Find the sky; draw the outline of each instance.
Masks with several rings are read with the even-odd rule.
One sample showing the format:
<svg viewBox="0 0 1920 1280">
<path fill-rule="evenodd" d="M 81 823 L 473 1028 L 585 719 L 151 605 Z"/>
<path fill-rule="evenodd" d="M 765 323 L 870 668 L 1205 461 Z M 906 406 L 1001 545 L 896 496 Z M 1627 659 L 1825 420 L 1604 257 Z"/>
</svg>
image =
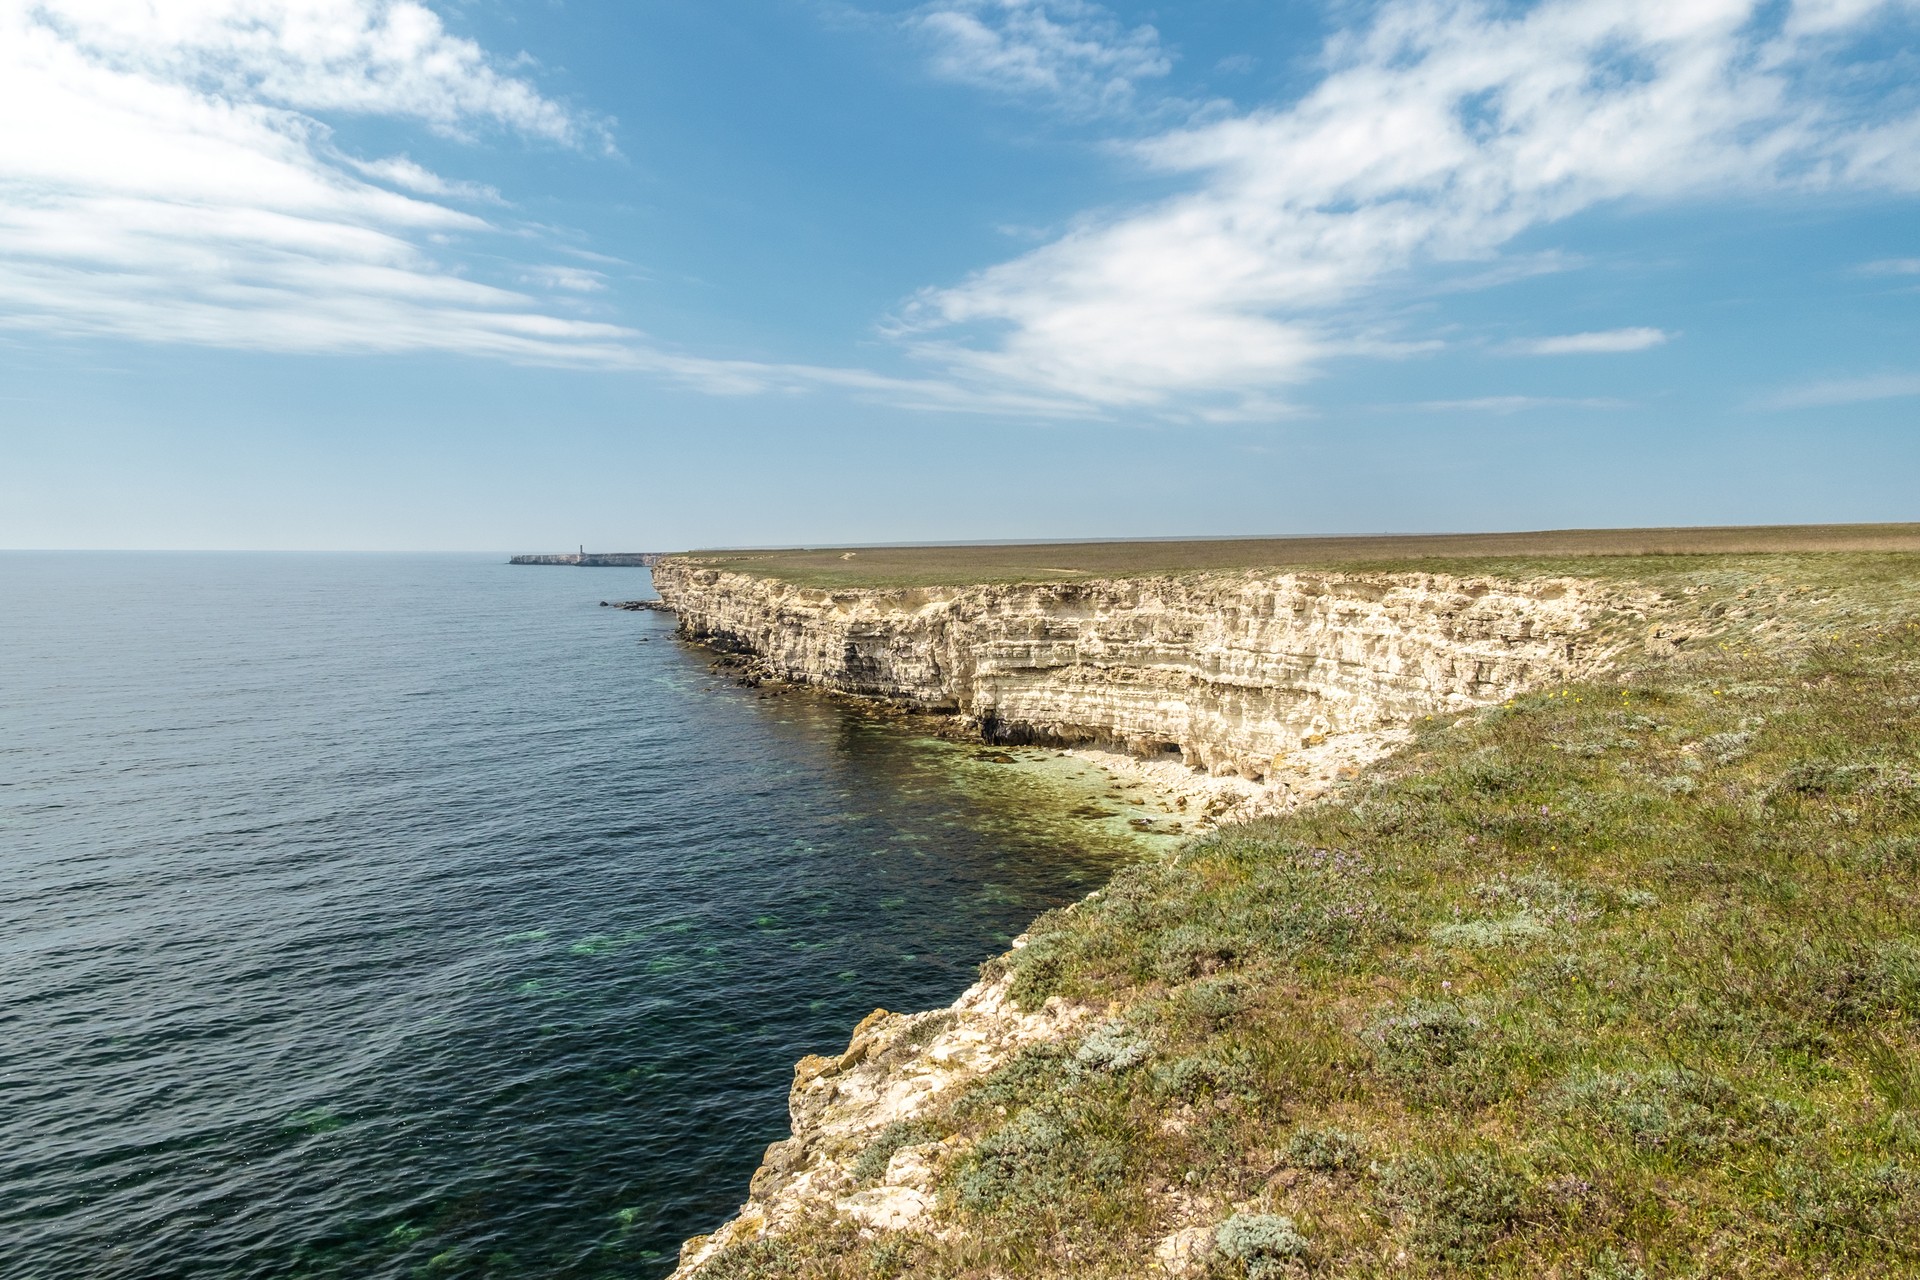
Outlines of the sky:
<svg viewBox="0 0 1920 1280">
<path fill-rule="evenodd" d="M 1920 519 L 1920 0 L 1356 0 L 1105 4 L 1076 0 L 0 0 L 0 548 L 554 551 L 989 539 L 1290 534 Z"/>
</svg>

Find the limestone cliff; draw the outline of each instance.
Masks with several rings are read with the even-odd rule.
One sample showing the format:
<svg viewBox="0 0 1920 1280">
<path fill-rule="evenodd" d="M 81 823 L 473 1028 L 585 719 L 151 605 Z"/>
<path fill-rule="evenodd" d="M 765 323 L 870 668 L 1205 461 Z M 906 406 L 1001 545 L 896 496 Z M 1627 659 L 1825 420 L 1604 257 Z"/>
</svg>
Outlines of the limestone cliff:
<svg viewBox="0 0 1920 1280">
<path fill-rule="evenodd" d="M 1656 592 L 1574 578 L 1515 580 L 1419 573 L 1242 574 L 913 589 L 813 589 L 669 558 L 654 567 L 654 583 L 687 638 L 747 655 L 769 676 L 965 718 L 990 740 L 1098 744 L 1254 780 L 1287 779 L 1265 789 L 1287 808 L 1336 786 L 1333 764 L 1365 762 L 1390 748 L 1418 716 L 1464 710 L 1604 667 L 1661 606 Z M 958 1153 L 949 1142 L 914 1141 L 904 1127 L 956 1090 L 1006 1062 L 1024 1046 L 1074 1035 L 1099 1013 L 1054 1002 L 1032 1014 L 1013 1007 L 1004 976 L 983 980 L 946 1011 L 869 1017 L 840 1057 L 803 1059 L 791 1095 L 792 1136 L 770 1147 L 742 1212 L 712 1235 L 688 1241 L 674 1280 L 693 1280 L 716 1255 L 820 1215 L 850 1219 L 866 1233 L 926 1227 L 937 1218 L 933 1184 Z M 1176 1232 L 1156 1251 L 1156 1265 L 1170 1275 L 1184 1268 L 1193 1241 Z M 1655 625 L 1648 646 L 1678 642 Z"/>
<path fill-rule="evenodd" d="M 1221 575 L 916 589 L 813 589 L 669 558 L 654 567 L 654 582 L 688 638 L 755 655 L 768 675 L 965 718 L 990 741 L 1108 744 L 1138 754 L 1172 753 L 1208 772 L 1263 779 L 1289 754 L 1333 735 L 1403 724 L 1419 717 L 1495 701 L 1542 682 L 1578 677 L 1604 664 L 1624 636 L 1609 620 L 1646 617 L 1657 601 L 1651 592 L 1568 578 L 1521 581 L 1422 573 L 1313 573 Z"/>
</svg>

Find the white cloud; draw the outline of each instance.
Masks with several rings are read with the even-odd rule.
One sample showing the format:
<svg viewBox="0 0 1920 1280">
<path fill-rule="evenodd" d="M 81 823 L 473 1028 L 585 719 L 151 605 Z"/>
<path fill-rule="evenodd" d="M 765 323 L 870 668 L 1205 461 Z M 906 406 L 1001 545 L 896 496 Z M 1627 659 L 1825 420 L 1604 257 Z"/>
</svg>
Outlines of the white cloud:
<svg viewBox="0 0 1920 1280">
<path fill-rule="evenodd" d="M 1873 275 L 1920 275 L 1920 258 L 1902 258 L 1881 260 L 1862 264 L 1858 269 L 1862 274 Z"/>
<path fill-rule="evenodd" d="M 1082 0 L 937 0 L 914 13 L 909 23 L 933 46 L 933 69 L 945 78 L 1014 96 L 1045 99 L 1076 113 L 1093 115 L 1131 106 L 1139 82 L 1166 76 L 1172 65 L 1151 25 L 1128 29 L 1102 6 Z"/>
<path fill-rule="evenodd" d="M 1390 349 L 1372 315 L 1436 266 L 1494 263 L 1516 236 L 1607 202 L 1665 202 L 1825 190 L 1920 191 L 1920 118 L 1907 113 L 1898 77 L 1862 75 L 1860 34 L 1899 6 L 1896 0 L 1799 0 L 1784 9 L 1761 0 L 1551 0 L 1525 8 L 1470 0 L 1386 0 L 1360 28 L 1337 34 L 1324 49 L 1324 77 L 1296 103 L 1160 133 L 1131 148 L 1146 170 L 1191 180 L 1186 194 L 1115 214 L 1092 214 L 1048 245 L 911 300 L 897 328 L 916 353 L 955 376 L 1083 398 L 1098 405 L 1166 408 L 1265 397 L 1311 377 L 1337 356 Z"/>
<path fill-rule="evenodd" d="M 604 291 L 607 287 L 604 273 L 588 269 L 556 265 L 540 265 L 527 268 L 521 277 L 524 282 L 541 288 L 562 290 L 575 293 L 591 293 Z"/>
<path fill-rule="evenodd" d="M 1548 356 L 1575 354 L 1613 354 L 1643 351 L 1667 342 L 1671 335 L 1655 327 L 1633 327 L 1603 331 L 1587 332 L 1528 340 L 1514 344 L 1512 349 L 1521 354 Z"/>
<path fill-rule="evenodd" d="M 1613 398 L 1544 397 L 1521 395 L 1503 395 L 1461 399 L 1426 401 L 1405 407 L 1426 411 L 1489 413 L 1503 415 L 1529 410 L 1549 408 L 1619 409 L 1632 407 L 1631 402 Z M 1382 406 L 1389 408 L 1401 406 Z"/>
<path fill-rule="evenodd" d="M 348 156 L 341 157 L 351 168 L 371 178 L 422 195 L 497 204 L 504 203 L 497 189 L 483 184 L 450 180 L 428 170 L 402 155 L 368 161 Z"/>
<path fill-rule="evenodd" d="M 1862 378 L 1825 381 L 1777 393 L 1762 402 L 1762 407 L 1784 410 L 1825 407 L 1920 396 L 1920 374 L 1889 374 Z"/>
<path fill-rule="evenodd" d="M 363 159 L 342 154 L 315 111 L 414 121 L 452 136 L 498 128 L 567 146 L 600 140 L 602 131 L 495 66 L 480 47 L 447 31 L 432 11 L 410 0 L 0 0 L 0 327 L 285 351 L 451 351 L 529 360 L 602 362 L 621 358 L 633 335 L 615 326 L 568 317 L 535 295 L 467 279 L 449 247 L 495 231 L 484 219 L 447 201 L 496 201 L 492 189 L 442 178 L 403 156 Z"/>
<path fill-rule="evenodd" d="M 606 127 L 546 98 L 412 0 L 0 0 L 0 328 L 283 352 L 437 352 L 640 372 L 718 395 L 834 390 L 860 398 L 932 410 L 1080 416 L 1088 407 L 1039 390 L 960 387 L 940 378 L 891 378 L 862 370 L 709 358 L 672 351 L 627 327 L 582 317 L 579 307 L 607 281 L 591 268 L 510 260 L 504 284 L 470 278 L 460 253 L 482 241 L 614 267 L 619 261 L 568 245 L 530 223 L 500 227 L 461 204 L 500 205 L 492 187 L 444 178 L 404 155 L 364 158 L 344 153 L 320 116 L 348 113 L 414 123 L 458 139 L 497 129 L 563 146 L 601 146 Z"/>
<path fill-rule="evenodd" d="M 589 135 L 605 140 L 599 123 L 583 120 L 547 99 L 523 79 L 500 73 L 477 43 L 451 35 L 435 13 L 417 0 L 147 0 L 10 0 L 10 5 L 99 67 L 167 83 L 182 84 L 227 100 L 267 102 L 302 111 L 331 111 L 419 119 L 448 134 L 464 134 L 481 121 L 569 144 Z"/>
</svg>

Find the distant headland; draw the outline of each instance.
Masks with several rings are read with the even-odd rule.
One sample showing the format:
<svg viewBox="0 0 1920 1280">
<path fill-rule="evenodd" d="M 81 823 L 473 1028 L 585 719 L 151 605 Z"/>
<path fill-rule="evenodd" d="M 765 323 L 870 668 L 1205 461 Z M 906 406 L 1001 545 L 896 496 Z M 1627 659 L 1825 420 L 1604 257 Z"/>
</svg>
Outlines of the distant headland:
<svg viewBox="0 0 1920 1280">
<path fill-rule="evenodd" d="M 523 554 L 510 556 L 509 565 L 560 565 L 582 567 L 652 567 L 665 553 L 628 552 L 616 553 L 587 553 L 582 546 L 577 553 L 547 554 Z"/>
</svg>

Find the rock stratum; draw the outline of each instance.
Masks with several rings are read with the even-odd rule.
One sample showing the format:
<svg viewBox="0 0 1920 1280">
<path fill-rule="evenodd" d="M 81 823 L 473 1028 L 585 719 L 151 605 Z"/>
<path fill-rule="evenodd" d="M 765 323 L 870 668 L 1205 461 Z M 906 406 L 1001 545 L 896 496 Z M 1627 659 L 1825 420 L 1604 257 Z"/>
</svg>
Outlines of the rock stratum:
<svg viewBox="0 0 1920 1280">
<path fill-rule="evenodd" d="M 1421 716 L 1458 712 L 1601 670 L 1643 637 L 1649 650 L 1671 648 L 1677 638 L 1656 622 L 1661 597 L 1648 589 L 1568 577 L 1525 580 L 1429 573 L 1250 573 L 966 587 L 818 589 L 667 557 L 654 567 L 654 584 L 686 639 L 749 656 L 765 676 L 958 718 L 992 742 L 1101 746 L 1267 784 L 1286 797 L 1288 774 L 1348 742 L 1356 761 L 1382 754 Z M 927 1230 L 934 1213 L 933 1183 L 954 1156 L 942 1142 L 901 1142 L 875 1170 L 873 1153 L 930 1107 L 1030 1046 L 1083 1031 L 1095 1012 L 1059 1004 L 1025 1014 L 1008 1001 L 1005 974 L 979 982 L 948 1009 L 911 1015 L 875 1011 L 838 1058 L 807 1058 L 798 1065 L 790 1102 L 792 1136 L 770 1147 L 740 1214 L 713 1234 L 688 1241 L 675 1280 L 691 1280 L 725 1248 L 768 1236 L 806 1218 L 835 1213 L 869 1231 Z M 1159 1261 L 1178 1271 L 1184 1241 L 1170 1238 Z M 1327 787 L 1292 789 L 1290 804 L 1309 800 Z"/>
<path fill-rule="evenodd" d="M 912 589 L 815 589 L 666 558 L 654 567 L 654 583 L 687 639 L 754 656 L 766 675 L 961 718 L 991 742 L 1109 745 L 1138 755 L 1173 755 L 1211 774 L 1265 780 L 1294 753 L 1337 735 L 1406 724 L 1416 718 L 1496 701 L 1545 681 L 1575 678 L 1604 666 L 1623 642 L 1622 619 L 1644 622 L 1658 603 L 1652 592 L 1566 577 L 1524 581 L 1427 573 L 1228 575 Z"/>
</svg>

